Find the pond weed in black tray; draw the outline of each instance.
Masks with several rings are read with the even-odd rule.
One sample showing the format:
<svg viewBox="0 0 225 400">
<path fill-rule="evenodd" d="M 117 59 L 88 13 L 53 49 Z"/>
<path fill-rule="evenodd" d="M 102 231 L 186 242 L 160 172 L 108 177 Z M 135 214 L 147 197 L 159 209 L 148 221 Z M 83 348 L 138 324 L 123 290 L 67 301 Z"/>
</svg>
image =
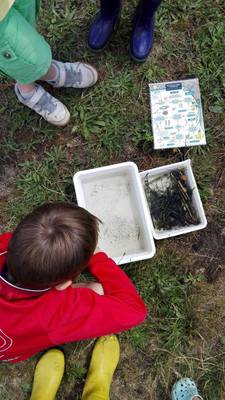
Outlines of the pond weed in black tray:
<svg viewBox="0 0 225 400">
<path fill-rule="evenodd" d="M 161 231 L 164 230 L 168 230 L 194 225 L 198 225 L 200 221 L 199 217 L 193 205 L 192 196 L 193 188 L 190 187 L 188 183 L 188 179 L 184 169 L 175 169 L 169 172 L 158 175 L 153 177 L 148 174 L 145 176 L 144 185 L 145 192 L 153 222 L 154 228 Z"/>
</svg>

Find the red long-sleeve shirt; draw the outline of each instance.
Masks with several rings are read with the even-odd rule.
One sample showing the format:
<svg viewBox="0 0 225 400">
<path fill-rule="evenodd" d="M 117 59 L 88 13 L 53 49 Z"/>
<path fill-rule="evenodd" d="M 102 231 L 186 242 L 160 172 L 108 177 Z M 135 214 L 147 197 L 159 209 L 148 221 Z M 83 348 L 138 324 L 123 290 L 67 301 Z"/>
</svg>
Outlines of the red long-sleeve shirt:
<svg viewBox="0 0 225 400">
<path fill-rule="evenodd" d="M 58 291 L 54 288 L 44 292 L 32 291 L 19 289 L 6 281 L 4 277 L 0 275 L 0 361 L 7 361 L 16 362 L 27 359 L 39 351 L 54 345 L 81 340 L 123 331 L 142 323 L 146 316 L 146 307 L 129 278 L 105 253 L 101 252 L 93 256 L 89 263 L 88 268 L 91 273 L 102 285 L 104 289 L 104 295 L 99 295 L 90 289 L 86 288 L 74 288 L 70 287 L 62 291 Z M 8 244 L 12 234 L 7 234 L 0 235 L 0 274 L 5 263 Z"/>
</svg>

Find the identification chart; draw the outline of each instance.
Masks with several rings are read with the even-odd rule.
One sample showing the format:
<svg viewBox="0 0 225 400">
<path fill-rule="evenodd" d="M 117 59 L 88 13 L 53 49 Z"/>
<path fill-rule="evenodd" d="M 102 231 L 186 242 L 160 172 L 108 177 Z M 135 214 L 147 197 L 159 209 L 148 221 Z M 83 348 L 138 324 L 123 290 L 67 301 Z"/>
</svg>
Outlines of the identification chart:
<svg viewBox="0 0 225 400">
<path fill-rule="evenodd" d="M 172 82 L 166 82 L 153 84 L 149 84 L 151 108 L 152 127 L 154 140 L 154 149 L 160 149 L 180 147 L 200 145 L 206 144 L 204 125 L 199 85 L 199 82 L 197 78 L 194 79 L 190 79 Z"/>
</svg>

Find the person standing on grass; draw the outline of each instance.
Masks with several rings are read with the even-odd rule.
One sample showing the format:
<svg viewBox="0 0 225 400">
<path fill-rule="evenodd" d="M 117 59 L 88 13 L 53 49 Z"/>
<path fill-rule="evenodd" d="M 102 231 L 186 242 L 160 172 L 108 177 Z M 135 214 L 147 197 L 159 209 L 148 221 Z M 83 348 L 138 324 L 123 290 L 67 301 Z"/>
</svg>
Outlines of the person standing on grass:
<svg viewBox="0 0 225 400">
<path fill-rule="evenodd" d="M 155 13 L 161 2 L 161 0 L 139 0 L 139 2 L 134 16 L 132 34 L 131 33 L 130 50 L 131 56 L 135 61 L 142 62 L 146 60 L 152 48 L 154 39 L 154 27 Z M 90 28 L 88 38 L 88 44 L 91 49 L 95 51 L 99 51 L 104 49 L 110 39 L 112 34 L 117 27 L 123 0 L 100 0 L 100 10 Z"/>
<path fill-rule="evenodd" d="M 68 63 L 60 62 L 52 59 L 51 49 L 48 44 L 40 34 L 36 31 L 35 26 L 36 18 L 39 10 L 40 0 L 0 0 L 0 75 L 8 76 L 16 81 L 15 88 L 15 94 L 20 102 L 32 109 L 53 125 L 62 126 L 66 125 L 70 118 L 70 114 L 65 105 L 50 94 L 40 85 L 34 82 L 38 80 L 44 81 L 57 88 L 60 87 L 87 88 L 93 85 L 97 82 L 98 76 L 96 69 L 88 64 L 80 62 Z"/>
</svg>

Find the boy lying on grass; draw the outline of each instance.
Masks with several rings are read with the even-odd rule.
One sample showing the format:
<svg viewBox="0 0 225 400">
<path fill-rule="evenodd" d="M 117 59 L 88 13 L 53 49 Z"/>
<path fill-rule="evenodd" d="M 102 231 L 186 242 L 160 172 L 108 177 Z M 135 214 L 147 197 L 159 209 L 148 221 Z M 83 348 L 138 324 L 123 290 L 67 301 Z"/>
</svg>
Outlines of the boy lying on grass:
<svg viewBox="0 0 225 400">
<path fill-rule="evenodd" d="M 142 323 L 146 316 L 146 307 L 130 280 L 122 270 L 103 251 L 95 254 L 98 238 L 98 219 L 87 211 L 73 204 L 53 203 L 40 206 L 22 220 L 13 233 L 6 233 L 0 236 L 0 361 L 8 361 L 17 362 L 28 358 L 40 351 L 59 344 L 120 332 Z M 97 281 L 78 284 L 72 283 L 86 267 Z"/>
</svg>

